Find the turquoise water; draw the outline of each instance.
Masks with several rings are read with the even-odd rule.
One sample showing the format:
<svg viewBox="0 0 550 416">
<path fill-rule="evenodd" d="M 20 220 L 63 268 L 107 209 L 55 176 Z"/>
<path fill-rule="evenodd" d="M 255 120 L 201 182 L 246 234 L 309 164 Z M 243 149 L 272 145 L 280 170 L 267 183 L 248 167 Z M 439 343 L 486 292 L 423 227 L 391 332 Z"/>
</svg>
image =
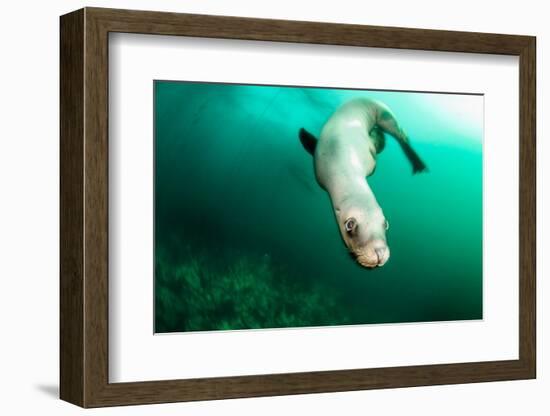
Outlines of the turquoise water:
<svg viewBox="0 0 550 416">
<path fill-rule="evenodd" d="M 483 97 L 470 95 L 195 83 L 156 81 L 155 86 L 155 331 L 159 332 L 386 323 L 482 319 L 482 167 Z M 428 166 L 430 172 L 412 175 L 409 163 L 393 138 L 387 137 L 385 150 L 379 155 L 375 174 L 367 179 L 391 226 L 386 236 L 392 255 L 385 266 L 371 270 L 360 267 L 348 254 L 337 228 L 328 194 L 315 182 L 312 157 L 303 149 L 297 134 L 301 126 L 318 136 L 325 121 L 340 104 L 357 95 L 377 99 L 389 106 L 410 138 L 413 147 Z"/>
</svg>

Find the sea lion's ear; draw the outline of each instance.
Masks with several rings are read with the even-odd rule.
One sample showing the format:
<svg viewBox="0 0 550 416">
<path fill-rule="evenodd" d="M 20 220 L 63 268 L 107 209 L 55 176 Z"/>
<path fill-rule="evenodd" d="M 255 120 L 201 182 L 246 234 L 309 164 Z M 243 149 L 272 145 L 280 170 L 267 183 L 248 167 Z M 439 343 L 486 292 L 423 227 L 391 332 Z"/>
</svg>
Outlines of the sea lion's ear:
<svg viewBox="0 0 550 416">
<path fill-rule="evenodd" d="M 315 150 L 317 143 L 317 138 L 303 128 L 301 128 L 299 132 L 299 137 L 302 144 L 306 151 L 312 155 L 314 155 Z"/>
</svg>

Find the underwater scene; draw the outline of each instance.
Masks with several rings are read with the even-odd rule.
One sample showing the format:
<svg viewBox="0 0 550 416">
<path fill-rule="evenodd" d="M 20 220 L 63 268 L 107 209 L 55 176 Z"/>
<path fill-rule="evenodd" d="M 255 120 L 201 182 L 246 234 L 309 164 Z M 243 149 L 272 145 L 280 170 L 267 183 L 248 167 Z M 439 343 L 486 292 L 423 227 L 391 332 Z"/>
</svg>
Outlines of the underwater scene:
<svg viewBox="0 0 550 416">
<path fill-rule="evenodd" d="M 483 95 L 392 91 L 167 81 L 154 81 L 154 157 L 155 333 L 468 320 L 482 319 L 482 199 Z"/>
</svg>

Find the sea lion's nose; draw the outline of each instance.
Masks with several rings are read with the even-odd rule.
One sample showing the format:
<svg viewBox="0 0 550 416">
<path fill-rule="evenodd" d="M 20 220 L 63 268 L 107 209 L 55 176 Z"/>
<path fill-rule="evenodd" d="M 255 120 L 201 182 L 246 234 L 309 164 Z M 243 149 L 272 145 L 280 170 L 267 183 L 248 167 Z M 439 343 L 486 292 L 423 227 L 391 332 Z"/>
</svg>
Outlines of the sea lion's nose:
<svg viewBox="0 0 550 416">
<path fill-rule="evenodd" d="M 372 241 L 366 246 L 360 248 L 354 252 L 357 262 L 363 266 L 369 268 L 381 267 L 387 262 L 390 256 L 390 251 L 385 241 L 381 240 L 375 240 L 377 241 Z"/>
<path fill-rule="evenodd" d="M 385 264 L 389 257 L 389 251 L 387 247 L 380 247 L 375 249 L 376 254 L 378 258 L 378 266 L 381 266 Z"/>
</svg>

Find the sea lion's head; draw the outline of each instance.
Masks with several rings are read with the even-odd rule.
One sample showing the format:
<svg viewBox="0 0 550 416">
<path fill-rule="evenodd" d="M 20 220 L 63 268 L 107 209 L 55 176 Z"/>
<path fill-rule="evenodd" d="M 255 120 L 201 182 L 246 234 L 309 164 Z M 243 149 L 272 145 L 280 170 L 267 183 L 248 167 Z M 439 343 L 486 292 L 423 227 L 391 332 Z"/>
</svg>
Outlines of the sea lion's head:
<svg viewBox="0 0 550 416">
<path fill-rule="evenodd" d="M 389 228 L 389 224 L 383 213 L 381 208 L 377 205 L 369 208 L 361 205 L 352 205 L 348 207 L 341 207 L 336 209 L 336 215 L 338 224 L 342 238 L 350 253 L 361 266 L 369 268 L 379 267 L 384 265 L 388 261 L 390 254 L 386 239 L 386 232 Z"/>
</svg>

